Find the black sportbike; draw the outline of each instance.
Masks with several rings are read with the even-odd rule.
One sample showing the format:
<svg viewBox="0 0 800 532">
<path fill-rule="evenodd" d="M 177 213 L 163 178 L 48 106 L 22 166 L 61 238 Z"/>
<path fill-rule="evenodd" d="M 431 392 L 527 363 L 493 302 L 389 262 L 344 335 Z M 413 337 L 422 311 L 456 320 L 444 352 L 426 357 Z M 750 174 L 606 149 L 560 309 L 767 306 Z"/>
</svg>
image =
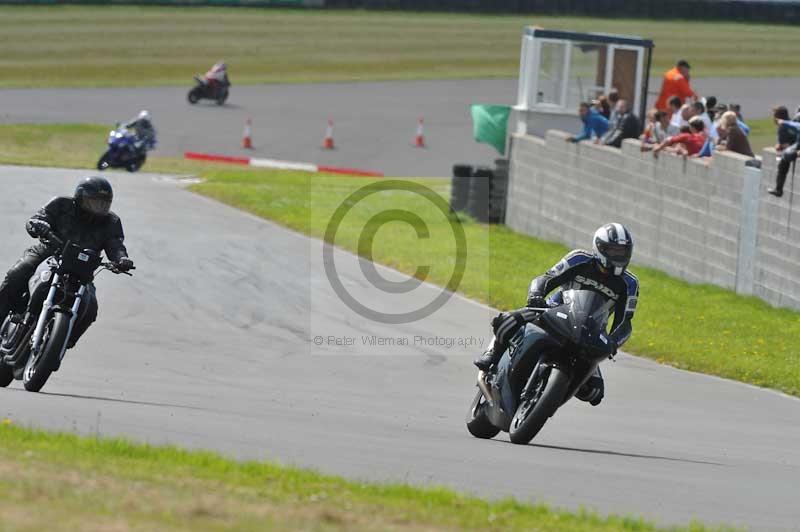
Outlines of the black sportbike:
<svg viewBox="0 0 800 532">
<path fill-rule="evenodd" d="M 608 298 L 589 290 L 568 290 L 563 292 L 563 304 L 550 308 L 536 309 L 542 311 L 533 323 L 526 324 L 514 337 L 493 372 L 478 371 L 478 389 L 467 416 L 467 428 L 472 435 L 479 438 L 492 438 L 502 431 L 508 432 L 512 443 L 526 444 L 536 436 L 550 417 L 577 392 L 592 374 L 599 363 L 613 355 L 612 341 L 606 335 L 610 304 Z"/>
<path fill-rule="evenodd" d="M 44 386 L 52 372 L 58 370 L 65 353 L 83 299 L 90 296 L 89 291 L 95 276 L 102 270 L 132 275 L 117 269 L 114 263 L 103 262 L 100 254 L 92 250 L 82 248 L 69 242 L 65 244 L 51 233 L 43 241 L 63 247 L 39 266 L 29 282 L 29 288 L 25 296 L 26 303 L 4 316 L 0 332 L 0 386 L 7 387 L 14 379 L 22 380 L 26 390 L 37 392 Z"/>
<path fill-rule="evenodd" d="M 190 104 L 195 104 L 201 99 L 209 99 L 213 100 L 219 105 L 223 105 L 226 101 L 229 95 L 229 91 L 230 83 L 223 83 L 209 84 L 206 80 L 201 77 L 196 75 L 194 77 L 196 84 L 188 93 L 187 98 Z"/>
</svg>

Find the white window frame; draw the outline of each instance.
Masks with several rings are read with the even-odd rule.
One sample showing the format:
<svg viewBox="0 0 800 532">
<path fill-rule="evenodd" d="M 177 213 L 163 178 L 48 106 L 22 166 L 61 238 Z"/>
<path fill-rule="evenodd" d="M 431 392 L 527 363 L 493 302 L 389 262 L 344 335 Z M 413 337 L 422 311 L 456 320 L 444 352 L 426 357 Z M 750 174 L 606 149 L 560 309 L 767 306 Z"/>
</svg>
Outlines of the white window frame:
<svg viewBox="0 0 800 532">
<path fill-rule="evenodd" d="M 526 34 L 522 38 L 520 65 L 519 84 L 516 109 L 537 111 L 547 113 L 571 113 L 575 110 L 566 107 L 573 46 L 575 41 L 562 39 L 542 38 Z M 564 56 L 560 75 L 563 82 L 558 103 L 540 103 L 536 101 L 538 96 L 541 56 L 541 48 L 544 43 L 564 45 Z M 646 49 L 640 46 L 608 43 L 606 47 L 606 60 L 604 78 L 604 90 L 606 94 L 611 90 L 614 59 L 614 54 L 617 49 L 637 52 L 635 80 L 635 87 L 640 88 L 644 74 L 643 66 Z M 641 95 L 637 89 L 631 109 L 640 110 Z"/>
<path fill-rule="evenodd" d="M 568 40 L 541 38 L 526 35 L 523 39 L 531 39 L 523 42 L 530 45 L 530 52 L 522 52 L 520 75 L 527 75 L 523 79 L 518 96 L 518 104 L 519 108 L 531 110 L 557 112 L 564 112 L 566 108 L 567 86 L 567 77 L 571 64 L 572 42 Z M 541 103 L 536 101 L 538 93 L 541 58 L 541 47 L 544 42 L 564 46 L 564 55 L 560 75 L 563 81 L 558 103 Z M 522 61 L 527 61 L 532 56 L 532 60 L 528 62 L 530 66 L 527 70 Z M 529 47 L 523 45 L 523 50 Z"/>
</svg>

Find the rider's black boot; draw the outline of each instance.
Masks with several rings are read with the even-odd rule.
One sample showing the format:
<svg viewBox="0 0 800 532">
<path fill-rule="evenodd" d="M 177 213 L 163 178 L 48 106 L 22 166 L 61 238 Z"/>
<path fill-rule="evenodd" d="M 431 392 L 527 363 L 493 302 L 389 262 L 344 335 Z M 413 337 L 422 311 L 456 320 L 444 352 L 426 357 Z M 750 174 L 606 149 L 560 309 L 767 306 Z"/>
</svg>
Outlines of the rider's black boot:
<svg viewBox="0 0 800 532">
<path fill-rule="evenodd" d="M 484 371 L 489 371 L 490 367 L 498 362 L 501 357 L 502 351 L 495 349 L 495 346 L 493 346 L 488 349 L 480 356 L 476 359 L 474 361 L 475 366 Z M 496 351 L 501 351 L 497 354 Z"/>
</svg>

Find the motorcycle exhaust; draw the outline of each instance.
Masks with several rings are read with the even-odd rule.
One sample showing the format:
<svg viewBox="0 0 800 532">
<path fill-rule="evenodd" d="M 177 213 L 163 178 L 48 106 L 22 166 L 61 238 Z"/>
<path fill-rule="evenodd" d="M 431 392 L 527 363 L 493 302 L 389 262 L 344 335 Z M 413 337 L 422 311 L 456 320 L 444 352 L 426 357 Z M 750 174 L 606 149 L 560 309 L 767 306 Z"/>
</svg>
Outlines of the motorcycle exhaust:
<svg viewBox="0 0 800 532">
<path fill-rule="evenodd" d="M 489 387 L 486 380 L 486 374 L 483 370 L 479 370 L 477 384 L 479 388 L 486 400 L 490 408 L 494 408 L 494 403 L 492 395 Z"/>
</svg>

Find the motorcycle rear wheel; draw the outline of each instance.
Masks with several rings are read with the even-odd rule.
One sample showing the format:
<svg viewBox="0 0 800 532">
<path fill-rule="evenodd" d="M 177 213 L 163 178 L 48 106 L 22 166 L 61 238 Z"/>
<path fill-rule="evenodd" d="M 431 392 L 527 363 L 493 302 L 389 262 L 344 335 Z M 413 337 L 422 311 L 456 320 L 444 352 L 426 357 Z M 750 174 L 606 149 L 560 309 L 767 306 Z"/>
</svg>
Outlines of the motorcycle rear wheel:
<svg viewBox="0 0 800 532">
<path fill-rule="evenodd" d="M 474 437 L 484 439 L 491 439 L 499 433 L 500 429 L 493 425 L 489 420 L 484 411 L 485 399 L 481 391 L 479 389 L 472 403 L 466 419 L 466 425 L 468 430 Z"/>
<path fill-rule="evenodd" d="M 217 105 L 223 105 L 226 101 L 228 97 L 228 90 L 224 89 L 220 95 L 216 98 L 216 101 Z"/>
<path fill-rule="evenodd" d="M 131 172 L 135 172 L 139 170 L 143 165 L 146 160 L 146 153 L 143 153 L 132 162 L 126 166 L 127 171 Z"/>
<path fill-rule="evenodd" d="M 62 348 L 68 340 L 67 335 L 69 331 L 70 315 L 58 312 L 52 315 L 45 327 L 41 346 L 37 355 L 31 353 L 23 372 L 23 385 L 27 391 L 38 392 L 44 386 L 53 370 L 58 364 Z"/>
<path fill-rule="evenodd" d="M 518 407 L 510 426 L 509 435 L 512 443 L 525 445 L 531 441 L 543 427 L 546 422 L 556 411 L 563 401 L 569 382 L 569 376 L 558 368 L 552 367 L 549 372 L 543 375 L 532 396 L 524 400 Z"/>
</svg>

